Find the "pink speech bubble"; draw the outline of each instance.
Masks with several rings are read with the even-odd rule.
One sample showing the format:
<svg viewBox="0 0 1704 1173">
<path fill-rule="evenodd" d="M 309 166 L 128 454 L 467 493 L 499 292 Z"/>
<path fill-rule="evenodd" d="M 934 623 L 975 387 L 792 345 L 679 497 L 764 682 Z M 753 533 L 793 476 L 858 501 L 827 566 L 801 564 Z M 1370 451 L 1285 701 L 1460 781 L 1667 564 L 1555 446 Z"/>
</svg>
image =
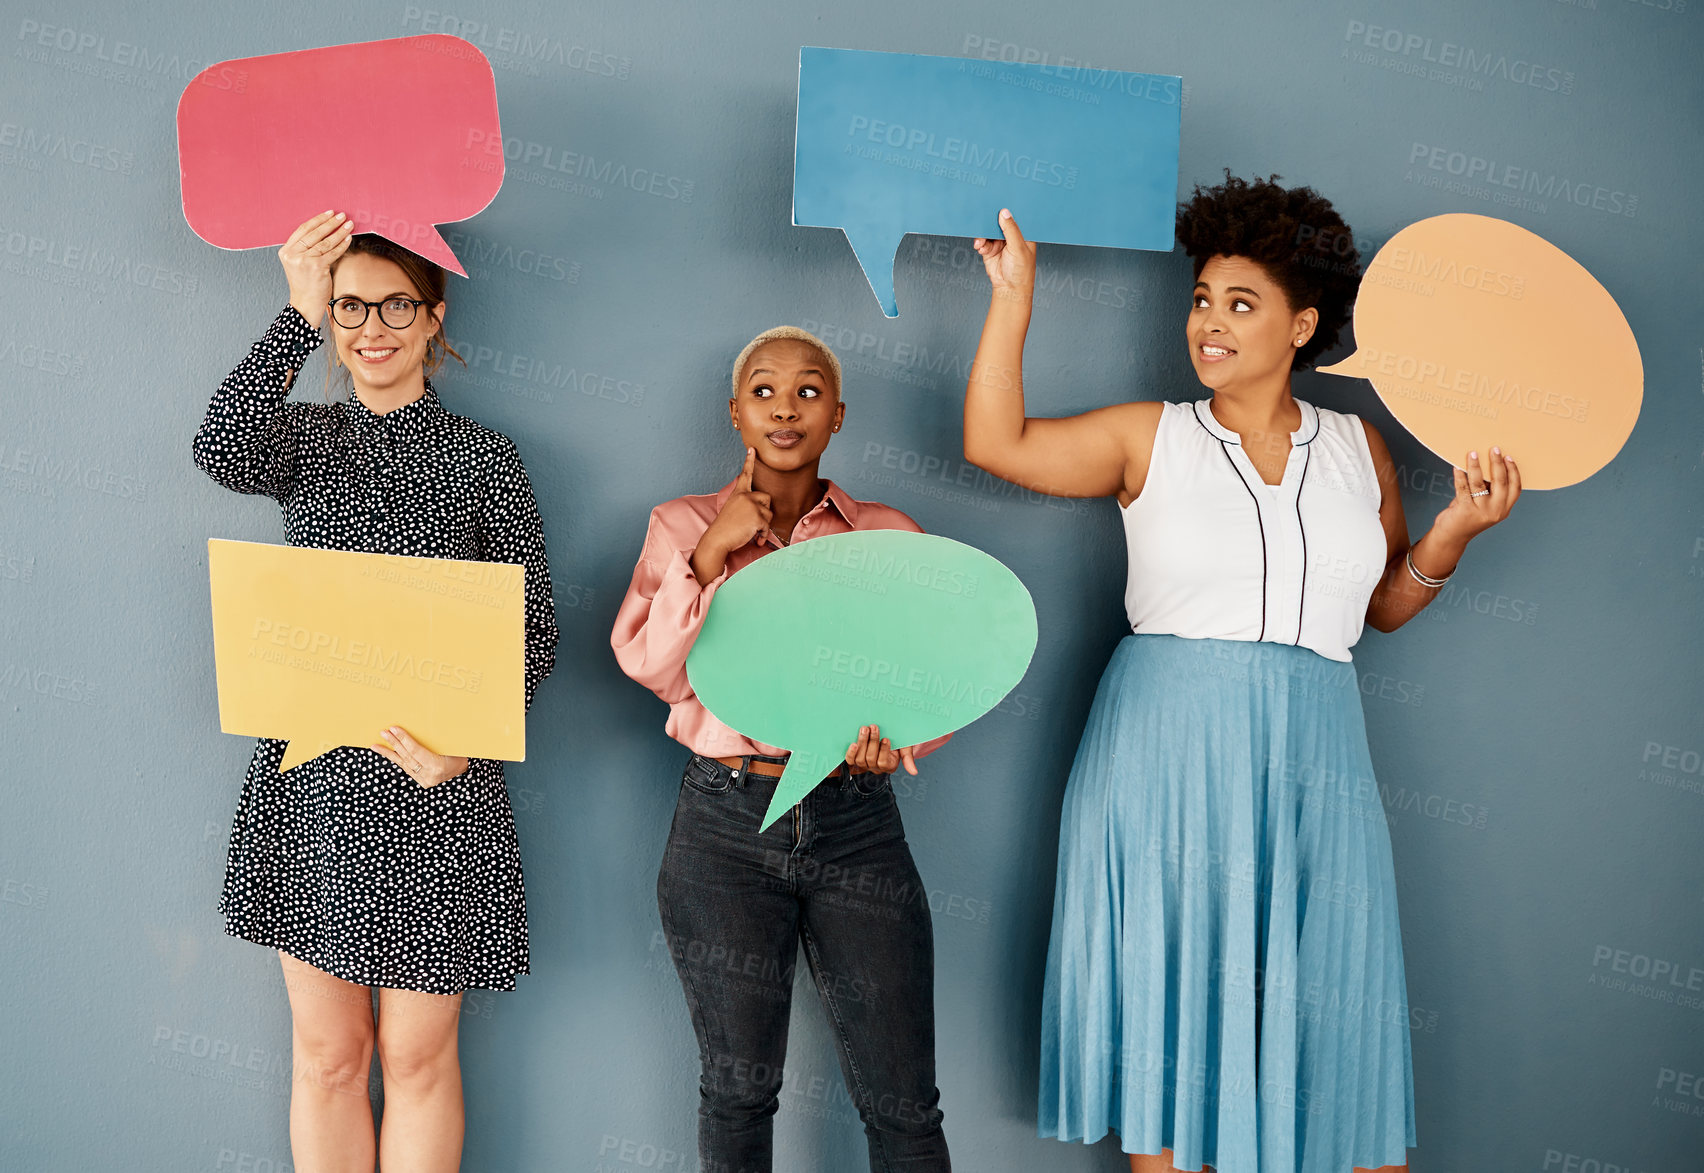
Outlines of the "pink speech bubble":
<svg viewBox="0 0 1704 1173">
<path fill-rule="evenodd" d="M 228 250 L 282 245 L 302 222 L 330 207 L 348 213 L 357 233 L 376 233 L 464 277 L 466 273 L 434 225 L 471 218 L 490 204 L 502 184 L 504 161 L 493 70 L 480 49 L 453 35 L 423 35 L 254 57 L 213 64 L 189 83 L 179 102 L 177 120 L 184 215 L 194 233 L 209 243 Z"/>
</svg>

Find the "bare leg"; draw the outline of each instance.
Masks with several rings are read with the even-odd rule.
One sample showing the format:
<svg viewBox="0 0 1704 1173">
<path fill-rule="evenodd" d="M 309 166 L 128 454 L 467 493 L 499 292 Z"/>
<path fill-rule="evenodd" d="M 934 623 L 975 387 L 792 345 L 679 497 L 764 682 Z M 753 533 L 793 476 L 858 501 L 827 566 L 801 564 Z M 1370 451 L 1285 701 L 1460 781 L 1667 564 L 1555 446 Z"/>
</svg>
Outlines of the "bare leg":
<svg viewBox="0 0 1704 1173">
<path fill-rule="evenodd" d="M 370 987 L 345 981 L 279 951 L 292 1014 L 292 1087 L 290 1107 L 290 1134 L 293 1160 L 298 1173 L 372 1173 L 374 1158 L 374 1135 L 368 1080 L 374 1044 L 374 1026 Z"/>
<path fill-rule="evenodd" d="M 461 995 L 442 995 L 380 987 L 377 1038 L 385 1097 L 379 1140 L 380 1168 L 404 1173 L 455 1173 L 460 1164 L 465 1124 L 457 1040 Z"/>
<path fill-rule="evenodd" d="M 1132 1173 L 1176 1173 L 1173 1163 L 1173 1154 L 1169 1148 L 1156 1155 L 1129 1154 Z M 1210 1173 L 1212 1167 L 1203 1165 L 1203 1173 Z"/>
<path fill-rule="evenodd" d="M 1174 1173 L 1171 1150 L 1165 1149 L 1158 1155 L 1129 1155 L 1132 1173 Z M 1408 1167 L 1404 1164 L 1399 1166 L 1385 1166 L 1372 1171 L 1357 1166 L 1354 1173 L 1405 1173 Z M 1204 1170 L 1211 1170 L 1211 1166 L 1203 1166 Z"/>
</svg>

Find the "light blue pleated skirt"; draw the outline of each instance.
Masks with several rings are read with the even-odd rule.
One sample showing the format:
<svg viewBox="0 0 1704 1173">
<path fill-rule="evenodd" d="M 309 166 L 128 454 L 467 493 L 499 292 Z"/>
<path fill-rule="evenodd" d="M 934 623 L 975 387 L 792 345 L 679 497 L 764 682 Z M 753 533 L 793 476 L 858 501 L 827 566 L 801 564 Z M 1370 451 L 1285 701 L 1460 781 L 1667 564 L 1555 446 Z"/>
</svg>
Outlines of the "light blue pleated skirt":
<svg viewBox="0 0 1704 1173">
<path fill-rule="evenodd" d="M 1173 1149 L 1176 1167 L 1232 1173 L 1332 1173 L 1404 1163 L 1415 1140 L 1408 1009 L 1389 836 L 1367 746 L 1355 668 L 1288 645 L 1133 634 L 1120 642 L 1100 683 L 1065 791 L 1053 918 L 1043 997 L 1039 1135 L 1093 1142 L 1115 1131 L 1129 1154 Z"/>
</svg>

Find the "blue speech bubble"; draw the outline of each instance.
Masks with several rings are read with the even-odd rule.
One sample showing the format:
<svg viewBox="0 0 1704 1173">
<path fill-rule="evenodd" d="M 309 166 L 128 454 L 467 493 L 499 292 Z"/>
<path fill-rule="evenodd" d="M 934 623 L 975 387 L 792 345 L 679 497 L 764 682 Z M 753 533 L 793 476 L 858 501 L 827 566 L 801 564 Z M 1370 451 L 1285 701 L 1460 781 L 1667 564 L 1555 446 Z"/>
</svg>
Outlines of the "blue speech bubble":
<svg viewBox="0 0 1704 1173">
<path fill-rule="evenodd" d="M 907 232 L 963 236 L 998 236 L 997 211 L 1009 207 L 1030 240 L 1167 251 L 1174 247 L 1182 84 L 1179 76 L 804 46 L 800 54 L 793 207 L 793 225 L 843 229 L 887 317 L 898 316 L 892 274 L 894 256 Z"/>
</svg>

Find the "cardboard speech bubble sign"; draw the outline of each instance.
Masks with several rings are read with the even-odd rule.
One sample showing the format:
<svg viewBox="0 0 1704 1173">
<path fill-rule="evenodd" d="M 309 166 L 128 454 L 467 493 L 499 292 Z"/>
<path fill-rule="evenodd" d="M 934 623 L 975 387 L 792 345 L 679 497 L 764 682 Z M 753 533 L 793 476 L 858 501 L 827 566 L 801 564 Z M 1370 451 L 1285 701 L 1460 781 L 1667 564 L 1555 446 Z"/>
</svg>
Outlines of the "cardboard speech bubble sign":
<svg viewBox="0 0 1704 1173">
<path fill-rule="evenodd" d="M 458 37 L 432 34 L 260 56 L 215 64 L 190 81 L 178 103 L 177 119 L 183 210 L 192 231 L 209 243 L 228 250 L 282 245 L 302 222 L 330 207 L 350 215 L 356 233 L 374 232 L 460 275 L 467 275 L 434 225 L 468 219 L 488 206 L 503 183 L 504 167 L 493 70 L 481 50 Z"/>
<path fill-rule="evenodd" d="M 402 556 L 211 539 L 208 548 L 217 685 L 223 732 L 290 740 L 280 768 L 285 770 L 339 745 L 370 747 L 388 725 L 398 724 L 434 753 L 524 761 L 524 565 Z"/>
<path fill-rule="evenodd" d="M 886 316 L 897 317 L 892 260 L 906 233 L 998 237 L 997 212 L 1009 206 L 1030 240 L 1165 251 L 1173 247 L 1177 196 L 1182 82 L 1177 76 L 804 46 L 800 54 L 792 223 L 843 229 Z"/>
<path fill-rule="evenodd" d="M 1402 229 L 1379 250 L 1363 276 L 1354 310 L 1355 353 L 1320 372 L 1369 379 L 1396 420 L 1435 455 L 1457 468 L 1470 450 L 1486 453 L 1496 444 L 1518 462 L 1523 488 L 1550 490 L 1582 481 L 1611 461 L 1630 435 L 1642 404 L 1643 368 L 1637 341 L 1615 300 L 1585 268 L 1544 238 L 1507 221 L 1475 214 L 1457 213 L 1428 218 Z"/>
<path fill-rule="evenodd" d="M 842 762 L 861 725 L 876 723 L 895 747 L 911 746 L 961 728 L 997 705 L 1023 677 L 1037 644 L 1037 618 L 1029 592 L 1011 570 L 979 549 L 941 537 L 896 530 L 858 531 L 801 541 L 762 557 L 720 585 L 687 661 L 688 678 L 700 702 L 721 722 L 758 742 L 790 749 L 790 757 L 759 829 L 764 830 Z"/>
</svg>

